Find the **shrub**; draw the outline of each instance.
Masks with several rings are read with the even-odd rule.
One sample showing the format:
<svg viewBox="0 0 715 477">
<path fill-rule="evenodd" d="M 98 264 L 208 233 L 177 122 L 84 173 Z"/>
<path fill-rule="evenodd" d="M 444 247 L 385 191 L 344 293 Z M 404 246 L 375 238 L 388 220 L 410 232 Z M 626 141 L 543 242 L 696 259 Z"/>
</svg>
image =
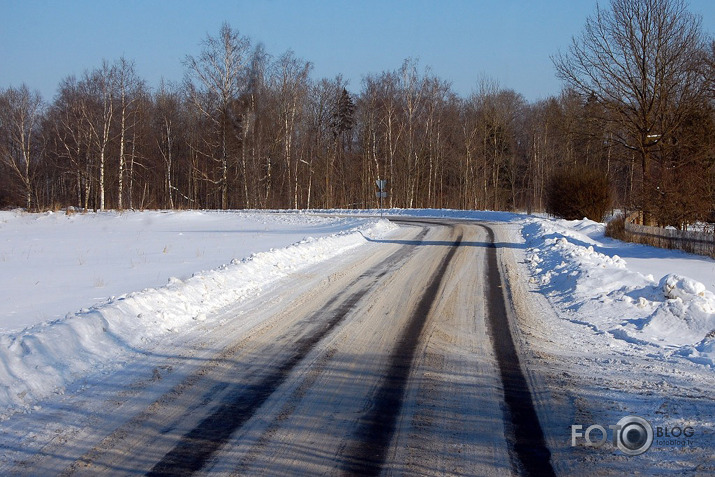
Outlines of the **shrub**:
<svg viewBox="0 0 715 477">
<path fill-rule="evenodd" d="M 611 206 L 611 189 L 606 175 L 596 169 L 583 166 L 578 166 L 558 171 L 551 176 L 547 190 L 546 204 L 548 213 L 569 220 L 581 219 L 585 217 L 595 221 L 602 221 Z"/>
<path fill-rule="evenodd" d="M 618 215 L 611 220 L 606 224 L 605 235 L 616 239 L 626 241 L 625 219 L 622 215 Z"/>
</svg>

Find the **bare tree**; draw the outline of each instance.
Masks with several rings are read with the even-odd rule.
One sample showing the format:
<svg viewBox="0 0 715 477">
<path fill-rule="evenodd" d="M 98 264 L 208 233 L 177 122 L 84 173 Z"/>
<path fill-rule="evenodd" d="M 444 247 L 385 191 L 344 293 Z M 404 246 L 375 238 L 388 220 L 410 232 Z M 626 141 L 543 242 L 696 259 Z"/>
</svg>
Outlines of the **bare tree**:
<svg viewBox="0 0 715 477">
<path fill-rule="evenodd" d="M 322 198 L 324 207 L 329 207 L 329 198 L 333 196 L 328 192 L 332 186 L 333 141 L 334 137 L 331 128 L 336 91 L 343 82 L 342 77 L 338 76 L 334 80 L 322 79 L 311 86 L 307 109 L 308 156 L 304 161 L 308 169 L 307 200 L 306 208 L 311 208 L 315 201 L 314 197 Z M 314 175 L 323 179 L 314 183 Z"/>
<path fill-rule="evenodd" d="M 92 181 L 89 169 L 89 154 L 90 144 L 89 133 L 85 127 L 84 116 L 82 112 L 82 102 L 80 96 L 79 84 L 73 75 L 62 80 L 58 89 L 59 93 L 51 107 L 48 116 L 50 142 L 60 174 L 72 177 L 76 198 L 76 206 L 80 208 L 88 208 L 89 192 Z"/>
<path fill-rule="evenodd" d="M 125 152 L 128 134 L 135 125 L 136 121 L 137 109 L 135 106 L 140 97 L 140 91 L 144 89 L 143 81 L 138 78 L 135 72 L 133 62 L 129 61 L 123 57 L 115 64 L 113 78 L 115 91 L 114 95 L 119 103 L 118 108 L 120 126 L 119 135 L 118 185 L 118 202 L 117 206 L 121 210 L 124 205 L 123 201 L 124 191 L 124 180 L 126 165 L 126 152 Z M 130 176 L 130 184 L 134 177 Z M 130 207 L 134 204 L 130 203 Z"/>
<path fill-rule="evenodd" d="M 447 156 L 448 139 L 450 127 L 445 127 L 453 102 L 449 84 L 435 77 L 427 77 L 425 81 L 425 97 L 426 105 L 424 117 L 425 125 L 424 143 L 422 148 L 426 157 L 427 166 L 425 170 L 427 177 L 423 177 L 422 183 L 426 185 L 426 193 L 424 187 L 420 190 L 421 206 L 426 207 L 440 207 L 437 198 L 441 197 L 443 188 L 442 179 Z"/>
<path fill-rule="evenodd" d="M 266 206 L 272 191 L 272 168 L 270 156 L 266 150 L 263 138 L 267 136 L 267 125 L 265 119 L 267 106 L 268 76 L 270 57 L 263 44 L 259 43 L 255 48 L 251 56 L 247 89 L 243 99 L 245 104 L 242 149 L 242 161 L 247 172 L 244 178 L 244 191 L 246 195 L 246 207 Z M 251 188 L 251 193 L 249 193 L 249 183 Z"/>
<path fill-rule="evenodd" d="M 409 58 L 404 61 L 399 71 L 400 87 L 405 115 L 405 164 L 407 168 L 407 172 L 404 178 L 407 180 L 404 200 L 407 207 L 414 207 L 416 192 L 421 164 L 421 159 L 417 145 L 421 128 L 422 115 L 426 106 L 425 101 L 425 75 L 420 75 L 418 71 L 418 60 Z"/>
<path fill-rule="evenodd" d="M 378 172 L 379 178 L 388 180 L 388 207 L 392 207 L 397 205 L 395 182 L 404 182 L 405 177 L 399 178 L 398 150 L 405 128 L 404 122 L 400 120 L 403 108 L 400 96 L 399 75 L 394 72 L 384 72 L 378 75 L 365 77 L 362 97 L 368 99 L 370 106 L 376 110 L 372 121 L 370 133 L 373 137 L 372 154 Z M 360 111 L 362 117 L 369 117 L 368 110 Z"/>
<path fill-rule="evenodd" d="M 212 124 L 214 132 L 214 141 L 208 154 L 219 166 L 219 178 L 212 181 L 219 185 L 221 208 L 228 208 L 229 170 L 235 158 L 231 150 L 230 140 L 234 136 L 230 130 L 235 120 L 233 106 L 245 88 L 249 63 L 250 39 L 241 36 L 226 23 L 224 23 L 217 37 L 208 36 L 203 44 L 204 48 L 198 57 L 186 56 L 185 64 L 188 69 L 186 85 L 190 100 L 200 113 Z"/>
<path fill-rule="evenodd" d="M 175 205 L 174 196 L 178 190 L 173 181 L 174 173 L 175 153 L 181 129 L 181 104 L 179 92 L 162 82 L 154 97 L 154 106 L 153 115 L 155 140 L 158 152 L 163 161 L 164 167 L 163 183 L 164 187 L 164 202 L 168 207 L 173 209 Z"/>
<path fill-rule="evenodd" d="M 102 67 L 86 73 L 83 79 L 79 84 L 81 108 L 84 123 L 88 128 L 91 135 L 93 146 L 93 153 L 97 155 L 97 165 L 99 173 L 98 181 L 99 209 L 104 211 L 106 204 L 106 193 L 107 159 L 111 137 L 112 126 L 115 109 L 113 82 L 115 71 L 105 60 Z"/>
<path fill-rule="evenodd" d="M 709 89 L 710 99 L 711 103 L 715 103 L 715 40 L 712 40 L 709 48 L 705 55 L 704 61 L 705 67 L 704 71 L 705 73 L 705 80 Z"/>
<path fill-rule="evenodd" d="M 280 153 L 283 159 L 283 170 L 286 199 L 288 207 L 298 207 L 299 184 L 298 170 L 300 163 L 296 158 L 294 147 L 298 123 L 302 118 L 305 100 L 309 90 L 309 74 L 312 67 L 311 63 L 297 58 L 293 51 L 288 51 L 279 58 L 273 66 L 273 73 L 271 79 L 272 88 L 276 96 L 276 101 L 278 120 L 278 134 L 277 141 L 281 146 Z"/>
<path fill-rule="evenodd" d="M 612 0 L 609 10 L 597 7 L 595 15 L 588 18 L 581 36 L 574 38 L 568 52 L 553 58 L 559 77 L 585 97 L 593 96 L 602 104 L 609 115 L 605 118 L 618 123 L 613 129 L 615 139 L 639 156 L 643 182 L 641 194 L 642 201 L 651 180 L 650 166 L 659 144 L 670 140 L 694 104 L 701 100 L 706 91 L 706 84 L 702 80 L 702 71 L 696 61 L 704 49 L 704 40 L 699 17 L 688 12 L 684 0 Z"/>
<path fill-rule="evenodd" d="M 0 136 L 4 136 L 5 140 L 0 142 L 0 163 L 9 169 L 11 173 L 20 183 L 25 199 L 25 205 L 27 209 L 31 209 L 33 198 L 33 164 L 37 159 L 38 148 L 36 139 L 44 110 L 44 104 L 39 93 L 30 91 L 24 84 L 18 88 L 9 88 L 4 92 L 0 93 L 0 130 Z"/>
</svg>

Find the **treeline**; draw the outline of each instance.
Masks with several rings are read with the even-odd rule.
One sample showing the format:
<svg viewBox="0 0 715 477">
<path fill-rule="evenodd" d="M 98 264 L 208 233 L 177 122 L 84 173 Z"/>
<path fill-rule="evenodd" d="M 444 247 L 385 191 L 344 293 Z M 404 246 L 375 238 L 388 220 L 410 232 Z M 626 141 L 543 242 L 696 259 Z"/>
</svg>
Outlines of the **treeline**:
<svg viewBox="0 0 715 477">
<path fill-rule="evenodd" d="M 0 206 L 39 210 L 72 206 L 84 209 L 167 208 L 376 208 L 375 179 L 388 179 L 386 206 L 544 211 L 551 179 L 557 171 L 587 167 L 605 174 L 616 205 L 632 209 L 648 209 L 659 222 L 677 225 L 707 218 L 715 206 L 715 95 L 713 85 L 715 42 L 699 42 L 698 61 L 687 63 L 704 93 L 692 98 L 676 97 L 675 89 L 652 93 L 677 108 L 654 111 L 645 129 L 635 130 L 618 115 L 621 109 L 639 105 L 620 105 L 592 85 L 580 89 L 578 82 L 569 81 L 564 57 L 554 59 L 567 87 L 560 96 L 529 104 L 520 94 L 483 80 L 469 98 L 458 97 L 448 83 L 409 58 L 398 69 L 364 77 L 359 91 L 351 91 L 343 78 L 312 80 L 311 64 L 289 51 L 275 58 L 225 24 L 216 37 L 208 35 L 199 56 L 185 58 L 186 76 L 182 84 L 163 83 L 153 90 L 137 75 L 133 63 L 123 58 L 62 81 L 51 104 L 24 86 L 0 90 Z"/>
</svg>

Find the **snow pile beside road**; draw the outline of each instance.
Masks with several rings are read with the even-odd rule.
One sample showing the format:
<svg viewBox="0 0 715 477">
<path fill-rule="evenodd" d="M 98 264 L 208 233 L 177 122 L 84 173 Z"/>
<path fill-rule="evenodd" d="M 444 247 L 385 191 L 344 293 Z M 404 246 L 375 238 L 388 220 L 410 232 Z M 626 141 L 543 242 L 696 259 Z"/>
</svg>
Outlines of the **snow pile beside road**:
<svg viewBox="0 0 715 477">
<path fill-rule="evenodd" d="M 525 222 L 522 233 L 526 243 L 526 260 L 532 274 L 532 279 L 566 317 L 576 323 L 587 325 L 598 333 L 607 333 L 617 340 L 649 348 L 650 352 L 665 358 L 674 354 L 686 357 L 696 363 L 715 366 L 715 296 L 703 283 L 676 273 L 666 273 L 658 280 L 651 274 L 643 274 L 630 268 L 627 261 L 614 252 L 639 250 L 628 245 L 619 249 L 612 248 L 612 240 L 603 237 L 603 225 L 588 220 L 568 222 L 556 220 L 530 219 Z"/>
<path fill-rule="evenodd" d="M 655 312 L 651 315 L 648 327 L 656 336 L 660 334 L 667 336 L 671 342 L 683 345 L 679 353 L 696 361 L 712 365 L 715 361 L 715 294 L 707 290 L 703 284 L 692 279 L 674 274 L 668 274 L 661 279 L 659 286 L 667 299 L 663 305 L 656 307 Z"/>
<path fill-rule="evenodd" d="M 286 247 L 258 253 L 213 270 L 197 273 L 187 279 L 171 278 L 166 286 L 127 294 L 109 299 L 105 303 L 68 315 L 63 319 L 34 325 L 20 332 L 0 335 L 0 408 L 22 408 L 54 392 L 61 392 L 65 385 L 88 373 L 122 364 L 122 356 L 128 353 L 150 352 L 152 343 L 169 333 L 187 330 L 208 319 L 227 306 L 258 294 L 262 289 L 292 273 L 362 245 L 370 238 L 381 238 L 397 227 L 386 220 L 366 220 L 363 225 L 319 238 L 310 237 Z"/>
</svg>

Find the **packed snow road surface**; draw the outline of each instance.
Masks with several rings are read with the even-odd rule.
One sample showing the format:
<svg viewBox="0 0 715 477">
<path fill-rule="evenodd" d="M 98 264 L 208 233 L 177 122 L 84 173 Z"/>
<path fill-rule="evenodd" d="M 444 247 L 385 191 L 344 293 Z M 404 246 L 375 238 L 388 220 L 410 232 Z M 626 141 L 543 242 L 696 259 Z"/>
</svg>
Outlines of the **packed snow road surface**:
<svg viewBox="0 0 715 477">
<path fill-rule="evenodd" d="M 492 228 L 475 223 L 430 219 L 400 219 L 402 229 L 388 239 L 378 239 L 346 256 L 295 275 L 272 292 L 226 312 L 226 317 L 253 314 L 252 319 L 226 320 L 221 327 L 210 329 L 195 342 L 187 343 L 164 356 L 153 356 L 151 375 L 140 369 L 120 371 L 143 377 L 126 386 L 126 376 L 107 376 L 119 383 L 115 390 L 105 383 L 34 416 L 35 422 L 58 426 L 54 437 L 6 470 L 11 474 L 56 475 L 146 474 L 151 475 L 315 475 L 320 474 L 375 475 L 382 473 L 410 475 L 507 475 L 511 473 L 552 474 L 544 439 L 511 336 Z"/>
</svg>

